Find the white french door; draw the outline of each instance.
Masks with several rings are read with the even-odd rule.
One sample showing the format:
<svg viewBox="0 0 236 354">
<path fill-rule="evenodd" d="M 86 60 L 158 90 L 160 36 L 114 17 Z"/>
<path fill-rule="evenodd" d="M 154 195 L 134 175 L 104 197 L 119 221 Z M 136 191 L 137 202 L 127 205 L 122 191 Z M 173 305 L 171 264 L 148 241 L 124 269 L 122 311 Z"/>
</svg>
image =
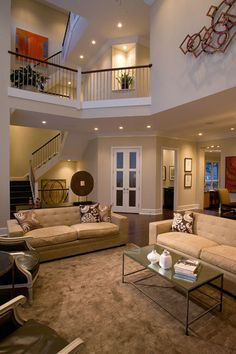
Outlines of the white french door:
<svg viewBox="0 0 236 354">
<path fill-rule="evenodd" d="M 113 156 L 112 181 L 112 202 L 114 211 L 135 213 L 139 212 L 140 204 L 140 148 L 113 148 L 112 151 Z"/>
</svg>

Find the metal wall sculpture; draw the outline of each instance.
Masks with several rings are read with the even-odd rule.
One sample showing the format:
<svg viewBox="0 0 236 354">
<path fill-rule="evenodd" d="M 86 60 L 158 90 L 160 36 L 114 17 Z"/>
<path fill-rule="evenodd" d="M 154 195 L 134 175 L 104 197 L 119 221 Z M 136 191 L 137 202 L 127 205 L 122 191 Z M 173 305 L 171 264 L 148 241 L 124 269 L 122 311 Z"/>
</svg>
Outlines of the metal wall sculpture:
<svg viewBox="0 0 236 354">
<path fill-rule="evenodd" d="M 184 54 L 191 53 L 196 57 L 197 57 L 203 52 L 210 54 L 217 52 L 225 52 L 226 49 L 235 36 L 236 34 L 236 0 L 224 0 L 217 6 L 212 5 L 209 9 L 206 15 L 211 18 L 211 26 L 207 28 L 204 26 L 199 32 L 192 35 L 187 35 L 179 47 Z"/>
</svg>

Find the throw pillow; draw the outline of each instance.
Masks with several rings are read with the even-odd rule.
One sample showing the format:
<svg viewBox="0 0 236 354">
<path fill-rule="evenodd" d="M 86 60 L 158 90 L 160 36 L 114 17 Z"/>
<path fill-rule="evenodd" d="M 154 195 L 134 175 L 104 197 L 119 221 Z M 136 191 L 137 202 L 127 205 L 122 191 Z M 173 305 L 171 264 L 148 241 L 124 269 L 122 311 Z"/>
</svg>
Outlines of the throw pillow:
<svg viewBox="0 0 236 354">
<path fill-rule="evenodd" d="M 37 218 L 35 212 L 31 211 L 26 211 L 22 212 L 14 213 L 14 216 L 17 220 L 19 224 L 22 228 L 24 232 L 25 233 L 26 233 L 32 230 L 37 229 L 42 227 Z"/>
<path fill-rule="evenodd" d="M 193 213 L 189 212 L 185 212 L 184 214 L 178 213 L 174 213 L 174 217 L 172 225 L 172 231 L 176 231 L 189 233 L 192 234 L 193 232 Z"/>
<path fill-rule="evenodd" d="M 100 222 L 99 210 L 98 209 L 99 203 L 92 205 L 86 205 L 82 207 L 82 206 L 80 207 L 81 219 L 81 223 L 93 223 Z"/>
<path fill-rule="evenodd" d="M 111 222 L 111 211 L 112 205 L 99 205 L 98 210 L 99 208 L 100 221 L 103 222 Z"/>
</svg>

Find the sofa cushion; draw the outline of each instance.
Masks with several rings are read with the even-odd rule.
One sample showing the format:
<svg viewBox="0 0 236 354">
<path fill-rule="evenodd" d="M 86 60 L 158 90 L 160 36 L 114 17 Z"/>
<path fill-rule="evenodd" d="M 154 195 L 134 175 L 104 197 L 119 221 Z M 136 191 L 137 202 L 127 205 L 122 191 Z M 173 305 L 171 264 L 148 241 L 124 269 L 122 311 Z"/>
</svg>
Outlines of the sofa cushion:
<svg viewBox="0 0 236 354">
<path fill-rule="evenodd" d="M 19 224 L 22 228 L 24 233 L 26 233 L 32 230 L 37 229 L 42 227 L 39 221 L 36 216 L 35 212 L 31 211 L 21 211 L 17 213 L 14 213 L 14 217 L 15 217 Z"/>
<path fill-rule="evenodd" d="M 183 232 L 184 232 L 192 234 L 193 232 L 193 213 L 191 212 L 185 212 L 184 214 L 180 213 L 174 213 L 174 218 L 172 224 L 172 231 Z"/>
<path fill-rule="evenodd" d="M 232 220 L 215 216 L 198 213 L 194 213 L 194 233 L 198 235 L 214 241 L 220 244 L 236 247 L 236 224 L 235 220 Z"/>
<path fill-rule="evenodd" d="M 157 238 L 157 242 L 162 245 L 172 248 L 196 258 L 199 258 L 201 250 L 204 248 L 210 247 L 218 245 L 216 242 L 207 239 L 193 234 L 189 234 L 181 232 L 166 232 L 168 233 L 159 234 Z"/>
<path fill-rule="evenodd" d="M 69 226 L 80 222 L 80 207 L 78 206 L 72 206 L 68 207 L 48 208 L 39 209 L 35 209 L 34 211 L 38 220 L 43 227 L 66 225 Z"/>
<path fill-rule="evenodd" d="M 91 238 L 108 237 L 114 235 L 118 235 L 119 233 L 119 228 L 117 225 L 107 222 L 102 222 L 98 223 L 83 223 L 70 226 L 77 232 L 77 235 L 78 239 L 87 239 Z"/>
<path fill-rule="evenodd" d="M 203 249 L 200 255 L 200 259 L 208 263 L 219 267 L 232 273 L 236 274 L 236 248 L 234 247 L 223 245 L 219 245 L 217 246 L 212 247 L 205 249 Z"/>
<path fill-rule="evenodd" d="M 75 231 L 75 230 L 70 227 L 65 225 L 60 225 L 62 226 L 55 226 L 47 227 L 31 231 L 26 234 L 27 236 L 31 236 L 34 238 L 33 239 L 29 241 L 32 247 L 41 247 L 55 244 L 59 244 L 77 240 L 77 235 Z"/>
<path fill-rule="evenodd" d="M 100 222 L 100 217 L 98 207 L 98 202 L 97 204 L 91 205 L 86 205 L 82 207 L 81 208 L 81 223 L 95 223 Z"/>
</svg>

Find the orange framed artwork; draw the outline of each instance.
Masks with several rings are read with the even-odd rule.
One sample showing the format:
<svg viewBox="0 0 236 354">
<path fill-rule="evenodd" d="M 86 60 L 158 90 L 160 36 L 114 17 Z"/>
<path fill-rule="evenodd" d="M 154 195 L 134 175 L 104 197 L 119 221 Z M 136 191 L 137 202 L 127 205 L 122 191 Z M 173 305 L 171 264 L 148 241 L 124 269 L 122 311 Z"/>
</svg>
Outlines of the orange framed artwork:
<svg viewBox="0 0 236 354">
<path fill-rule="evenodd" d="M 236 156 L 229 156 L 231 157 L 226 157 L 225 162 L 225 186 L 229 191 L 230 192 L 236 192 Z"/>
<path fill-rule="evenodd" d="M 17 53 L 36 58 L 42 60 L 47 58 L 48 56 L 48 38 L 28 31 L 18 28 L 16 28 L 16 51 Z"/>
</svg>

